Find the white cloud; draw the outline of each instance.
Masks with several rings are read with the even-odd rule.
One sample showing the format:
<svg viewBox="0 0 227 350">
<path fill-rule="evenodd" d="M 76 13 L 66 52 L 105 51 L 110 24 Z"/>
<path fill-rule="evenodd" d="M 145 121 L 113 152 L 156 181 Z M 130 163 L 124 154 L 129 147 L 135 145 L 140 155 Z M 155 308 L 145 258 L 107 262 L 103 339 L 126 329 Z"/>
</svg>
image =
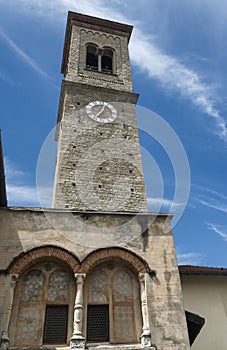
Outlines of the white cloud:
<svg viewBox="0 0 227 350">
<path fill-rule="evenodd" d="M 6 189 L 7 193 L 8 205 L 13 206 L 25 206 L 40 207 L 39 197 L 43 199 L 42 200 L 42 206 L 49 207 L 51 206 L 52 190 L 52 185 L 49 186 L 39 187 L 39 196 L 37 190 L 36 186 L 34 186 L 27 184 L 29 178 L 29 174 L 24 171 L 20 169 L 10 160 L 6 157 L 4 160 L 5 165 L 6 183 Z"/>
<path fill-rule="evenodd" d="M 58 88 L 56 84 L 53 82 L 52 78 L 39 67 L 35 61 L 20 48 L 19 48 L 13 40 L 9 38 L 9 36 L 1 30 L 0 31 L 0 35 L 7 43 L 13 50 L 17 55 L 20 58 L 27 64 L 33 68 L 37 73 L 45 78 L 49 81 L 50 81 L 53 86 L 57 88 Z"/>
<path fill-rule="evenodd" d="M 170 209 L 173 210 L 182 206 L 182 204 L 181 203 L 177 203 L 172 200 L 164 198 L 154 198 L 150 197 L 146 199 L 150 210 L 153 211 L 158 211 L 161 207 L 166 210 L 169 211 Z"/>
<path fill-rule="evenodd" d="M 160 51 L 152 42 L 152 38 L 148 36 L 137 28 L 136 29 L 132 38 L 131 51 L 131 57 L 137 67 L 148 74 L 152 78 L 160 82 L 165 89 L 177 90 L 182 96 L 190 99 L 193 104 L 207 114 L 215 119 L 218 127 L 218 133 L 221 138 L 227 139 L 227 130 L 224 119 L 220 116 L 219 111 L 215 108 L 216 101 L 214 89 L 211 85 L 207 85 L 197 73 L 179 62 L 176 58 L 169 56 Z"/>
<path fill-rule="evenodd" d="M 17 168 L 17 166 L 12 162 L 11 161 L 8 157 L 4 157 L 5 174 L 6 176 L 7 181 L 9 181 L 13 179 L 17 179 L 17 181 L 24 178 L 26 176 L 27 176 L 26 172 L 23 171 Z"/>
<path fill-rule="evenodd" d="M 189 252 L 191 253 L 177 254 L 178 265 L 199 265 L 203 263 L 203 260 L 204 256 L 202 254 L 193 252 Z"/>
<path fill-rule="evenodd" d="M 208 229 L 209 229 L 213 231 L 219 235 L 224 241 L 227 241 L 227 229 L 224 227 L 220 225 L 216 225 L 208 223 L 207 224 Z"/>
<path fill-rule="evenodd" d="M 38 195 L 37 190 L 35 186 L 21 185 L 11 184 L 7 184 L 6 186 L 8 202 L 10 206 L 25 206 L 40 207 L 40 204 Z M 39 195 L 41 196 L 42 200 L 42 206 L 49 207 L 51 206 L 52 189 L 51 187 L 49 188 L 45 188 L 39 189 Z"/>
<path fill-rule="evenodd" d="M 7 196 L 9 205 L 20 206 L 25 206 L 23 205 L 32 206 L 37 206 L 38 202 L 38 198 L 36 188 L 31 186 L 27 186 L 11 184 L 6 184 Z"/>
</svg>

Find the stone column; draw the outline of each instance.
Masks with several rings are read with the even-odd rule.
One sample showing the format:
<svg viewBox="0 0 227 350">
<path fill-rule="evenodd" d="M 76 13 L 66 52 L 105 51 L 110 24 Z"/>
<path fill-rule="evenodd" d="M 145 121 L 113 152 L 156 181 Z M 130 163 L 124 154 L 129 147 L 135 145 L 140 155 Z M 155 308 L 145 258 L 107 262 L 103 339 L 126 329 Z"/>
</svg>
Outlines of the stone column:
<svg viewBox="0 0 227 350">
<path fill-rule="evenodd" d="M 10 277 L 11 279 L 9 283 L 8 298 L 6 306 L 5 319 L 4 326 L 1 337 L 0 344 L 0 348 L 1 350 L 5 350 L 9 349 L 10 340 L 9 339 L 8 333 L 9 329 L 9 325 L 11 316 L 12 308 L 14 296 L 14 292 L 16 284 L 17 278 L 18 278 L 18 274 L 11 274 Z"/>
<path fill-rule="evenodd" d="M 74 317 L 73 330 L 73 334 L 70 340 L 70 349 L 85 349 L 85 338 L 84 338 L 82 333 L 83 319 L 83 307 L 84 309 L 83 302 L 83 290 L 84 280 L 86 275 L 84 274 L 75 274 L 76 282 L 76 294 L 74 308 Z"/>
<path fill-rule="evenodd" d="M 98 71 L 101 72 L 102 70 L 102 62 L 101 64 L 102 60 L 102 54 L 103 50 L 102 49 L 98 49 Z"/>
<path fill-rule="evenodd" d="M 141 299 L 142 323 L 143 321 L 143 331 L 141 335 L 141 343 L 144 348 L 148 348 L 154 350 L 156 349 L 154 348 L 156 347 L 152 346 L 151 338 L 151 334 L 149 324 L 149 317 L 147 301 L 147 300 L 146 279 L 147 275 L 146 273 L 140 273 L 139 276 L 140 285 Z"/>
</svg>

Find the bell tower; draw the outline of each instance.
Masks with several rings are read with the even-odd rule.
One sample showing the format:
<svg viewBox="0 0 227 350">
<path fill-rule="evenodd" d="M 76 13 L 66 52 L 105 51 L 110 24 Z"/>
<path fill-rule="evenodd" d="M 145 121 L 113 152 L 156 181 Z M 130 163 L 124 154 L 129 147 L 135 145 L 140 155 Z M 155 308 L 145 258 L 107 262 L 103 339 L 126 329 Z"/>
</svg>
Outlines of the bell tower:
<svg viewBox="0 0 227 350">
<path fill-rule="evenodd" d="M 137 94 L 133 93 L 128 52 L 128 44 L 133 27 L 127 25 L 70 12 L 67 23 L 62 69 L 65 78 L 61 89 L 56 137 L 58 144 L 53 209 L 33 208 L 0 208 L 0 271 L 0 348 L 10 350 L 46 349 L 91 350 L 190 350 L 180 279 L 171 229 L 171 214 L 148 212 L 147 208 L 136 116 Z"/>
<path fill-rule="evenodd" d="M 68 208 L 74 210 L 82 210 L 136 212 L 147 212 L 147 206 L 136 116 L 136 105 L 138 98 L 138 94 L 133 93 L 128 48 L 128 44 L 132 30 L 131 26 L 75 13 L 69 12 L 67 23 L 62 66 L 62 72 L 65 78 L 62 84 L 58 116 L 56 138 L 58 142 L 58 151 L 53 201 L 53 208 Z"/>
</svg>

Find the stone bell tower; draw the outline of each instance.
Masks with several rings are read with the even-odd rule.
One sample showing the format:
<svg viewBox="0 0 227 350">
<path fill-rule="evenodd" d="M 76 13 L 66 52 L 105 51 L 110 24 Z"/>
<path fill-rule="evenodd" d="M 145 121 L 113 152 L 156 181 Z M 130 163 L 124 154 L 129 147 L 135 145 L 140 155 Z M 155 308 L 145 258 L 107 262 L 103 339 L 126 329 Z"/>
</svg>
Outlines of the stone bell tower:
<svg viewBox="0 0 227 350">
<path fill-rule="evenodd" d="M 65 77 L 62 86 L 61 91 L 56 138 L 58 142 L 58 151 L 53 202 L 53 208 L 66 208 L 78 210 L 121 211 L 130 212 L 147 211 L 147 207 L 136 117 L 136 106 L 138 95 L 132 92 L 132 83 L 128 50 L 128 44 L 132 30 L 131 26 L 70 12 L 68 17 L 62 67 L 62 72 Z"/>
</svg>

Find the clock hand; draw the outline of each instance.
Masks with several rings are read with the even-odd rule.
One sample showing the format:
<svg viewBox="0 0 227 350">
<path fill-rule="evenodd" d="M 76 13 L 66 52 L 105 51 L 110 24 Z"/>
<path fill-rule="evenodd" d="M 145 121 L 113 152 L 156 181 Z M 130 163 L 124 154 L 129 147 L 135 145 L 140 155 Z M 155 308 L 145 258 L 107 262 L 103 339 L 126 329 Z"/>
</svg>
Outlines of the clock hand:
<svg viewBox="0 0 227 350">
<path fill-rule="evenodd" d="M 104 110 L 105 109 L 105 105 L 103 105 L 103 106 L 99 112 L 97 113 L 95 117 L 97 118 Z"/>
</svg>

